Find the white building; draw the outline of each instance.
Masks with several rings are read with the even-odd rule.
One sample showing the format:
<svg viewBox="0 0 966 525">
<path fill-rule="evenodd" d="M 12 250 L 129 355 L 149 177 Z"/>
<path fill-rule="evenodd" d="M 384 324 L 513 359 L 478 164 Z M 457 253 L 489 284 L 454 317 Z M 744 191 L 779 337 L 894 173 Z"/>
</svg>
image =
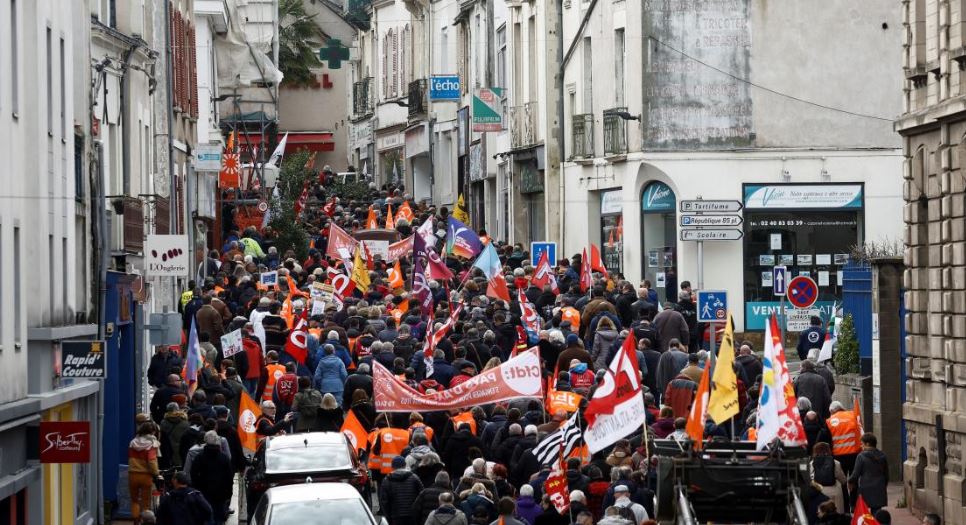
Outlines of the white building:
<svg viewBox="0 0 966 525">
<path fill-rule="evenodd" d="M 565 4 L 565 48 L 575 42 L 565 75 L 566 155 L 564 182 L 558 189 L 566 206 L 561 257 L 578 253 L 592 242 L 601 246 L 607 266 L 635 283 L 648 278 L 662 297 L 676 302 L 679 281 L 689 280 L 695 288 L 727 290 L 738 329 L 760 330 L 767 315 L 777 306 L 771 287 L 771 266 L 785 263 L 793 275 L 808 274 L 820 284 L 819 306 L 827 308 L 841 296 L 844 257 L 856 243 L 899 239 L 902 231 L 902 155 L 890 121 L 901 110 L 900 73 L 894 66 L 901 50 L 901 19 L 897 3 L 885 0 L 865 4 L 860 24 L 852 14 L 853 2 L 835 1 L 816 11 L 801 3 L 763 3 L 750 0 L 701 4 L 672 2 L 589 2 L 574 0 Z M 741 225 L 721 227 L 742 240 L 704 242 L 703 280 L 699 272 L 697 242 L 681 241 L 682 225 L 681 200 L 703 199 L 737 200 L 744 206 Z"/>
</svg>

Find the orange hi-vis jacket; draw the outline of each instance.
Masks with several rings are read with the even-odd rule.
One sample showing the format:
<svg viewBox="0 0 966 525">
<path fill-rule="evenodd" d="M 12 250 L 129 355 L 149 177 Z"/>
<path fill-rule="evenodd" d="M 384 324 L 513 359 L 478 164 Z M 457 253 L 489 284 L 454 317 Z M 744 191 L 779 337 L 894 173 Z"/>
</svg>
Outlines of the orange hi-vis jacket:
<svg viewBox="0 0 966 525">
<path fill-rule="evenodd" d="M 408 429 L 409 434 L 411 439 L 415 432 L 419 429 L 424 433 L 428 441 L 431 442 L 434 434 L 434 430 L 430 427 L 424 423 L 418 422 L 411 425 Z"/>
<path fill-rule="evenodd" d="M 370 453 L 367 467 L 371 470 L 377 470 L 383 474 L 388 474 L 392 472 L 392 460 L 397 456 L 401 455 L 404 449 L 408 446 L 410 433 L 406 429 L 390 428 L 377 429 L 371 437 Z"/>
<path fill-rule="evenodd" d="M 455 429 L 458 429 L 461 424 L 466 423 L 470 425 L 472 434 L 476 436 L 477 430 L 477 424 L 471 412 L 467 411 L 466 412 L 462 412 L 454 416 L 450 416 L 452 421 Z"/>
<path fill-rule="evenodd" d="M 755 427 L 752 427 L 748 428 L 747 437 L 748 435 L 748 441 L 757 441 L 757 428 Z"/>
<path fill-rule="evenodd" d="M 570 321 L 572 331 L 576 331 L 580 327 L 581 317 L 579 311 L 575 308 L 568 306 L 560 309 L 561 317 L 561 321 Z"/>
<path fill-rule="evenodd" d="M 285 366 L 276 363 L 266 365 L 267 373 L 267 377 L 266 384 L 261 397 L 262 401 L 272 401 L 273 399 L 274 388 L 277 381 L 281 376 L 285 374 Z"/>
<path fill-rule="evenodd" d="M 832 451 L 833 455 L 838 455 L 855 454 L 861 452 L 862 448 L 860 440 L 861 436 L 861 430 L 853 412 L 843 410 L 832 414 L 826 422 L 832 437 Z"/>
</svg>

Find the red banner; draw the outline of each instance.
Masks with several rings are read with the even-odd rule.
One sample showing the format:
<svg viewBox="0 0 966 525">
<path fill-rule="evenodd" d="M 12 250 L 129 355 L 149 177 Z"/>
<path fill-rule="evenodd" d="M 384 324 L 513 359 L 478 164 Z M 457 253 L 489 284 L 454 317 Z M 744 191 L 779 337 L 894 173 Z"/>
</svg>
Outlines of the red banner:
<svg viewBox="0 0 966 525">
<path fill-rule="evenodd" d="M 351 259 L 358 243 L 358 241 L 352 237 L 335 223 L 331 224 L 326 253 L 327 256 L 335 259 L 346 260 Z"/>
<path fill-rule="evenodd" d="M 408 255 L 413 251 L 414 245 L 414 236 L 409 237 L 389 245 L 387 259 L 386 257 L 386 262 L 393 262 L 403 257 Z"/>
<path fill-rule="evenodd" d="M 40 422 L 40 463 L 90 463 L 90 423 L 86 421 L 65 421 L 63 422 Z"/>
<path fill-rule="evenodd" d="M 529 397 L 542 398 L 542 376 L 538 350 L 533 348 L 518 355 L 499 366 L 483 372 L 463 383 L 452 388 L 425 395 L 411 388 L 393 375 L 390 371 L 377 362 L 373 362 L 375 405 L 377 411 L 386 412 L 436 411 L 452 409 L 460 409 L 512 399 Z"/>
</svg>

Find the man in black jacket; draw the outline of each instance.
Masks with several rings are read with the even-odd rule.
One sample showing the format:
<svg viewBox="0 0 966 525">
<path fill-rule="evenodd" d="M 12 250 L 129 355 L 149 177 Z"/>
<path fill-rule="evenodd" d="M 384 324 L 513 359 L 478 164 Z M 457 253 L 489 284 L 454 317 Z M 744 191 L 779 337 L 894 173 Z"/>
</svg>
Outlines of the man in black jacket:
<svg viewBox="0 0 966 525">
<path fill-rule="evenodd" d="M 172 480 L 173 490 L 161 497 L 157 512 L 157 521 L 162 524 L 197 525 L 204 525 L 212 518 L 212 509 L 201 492 L 188 486 L 188 475 L 183 472 L 176 472 Z"/>
<path fill-rule="evenodd" d="M 637 300 L 637 296 L 633 285 L 626 281 L 622 286 L 620 295 L 616 297 L 615 305 L 622 324 L 629 327 L 637 317 L 637 313 L 633 306 Z"/>
<path fill-rule="evenodd" d="M 482 451 L 484 448 L 481 440 L 472 433 L 469 423 L 461 423 L 454 434 L 449 437 L 441 454 L 441 458 L 446 467 L 452 479 L 458 479 L 462 477 L 463 473 L 470 464 L 471 460 L 469 453 L 471 448 L 475 447 Z"/>
<path fill-rule="evenodd" d="M 367 363 L 363 363 L 358 366 L 356 371 L 348 376 L 344 384 L 342 407 L 350 407 L 354 392 L 358 389 L 365 391 L 370 400 L 373 396 L 373 379 L 370 373 L 370 367 Z"/>
<path fill-rule="evenodd" d="M 162 345 L 157 348 L 156 353 L 152 356 L 148 371 L 147 373 L 150 385 L 156 388 L 161 388 L 165 386 L 168 375 L 175 370 L 181 370 L 183 362 L 178 351 L 179 347 L 176 345 L 170 347 L 166 345 Z"/>
<path fill-rule="evenodd" d="M 168 374 L 165 386 L 155 391 L 150 404 L 150 413 L 153 420 L 159 424 L 163 417 L 168 403 L 172 402 L 174 397 L 180 395 L 185 395 L 185 389 L 178 374 Z"/>
<path fill-rule="evenodd" d="M 414 503 L 424 487 L 418 477 L 406 468 L 405 459 L 401 456 L 396 456 L 391 463 L 393 470 L 381 483 L 379 489 L 379 495 L 380 511 L 391 525 L 417 525 L 418 516 L 415 511 Z"/>
</svg>

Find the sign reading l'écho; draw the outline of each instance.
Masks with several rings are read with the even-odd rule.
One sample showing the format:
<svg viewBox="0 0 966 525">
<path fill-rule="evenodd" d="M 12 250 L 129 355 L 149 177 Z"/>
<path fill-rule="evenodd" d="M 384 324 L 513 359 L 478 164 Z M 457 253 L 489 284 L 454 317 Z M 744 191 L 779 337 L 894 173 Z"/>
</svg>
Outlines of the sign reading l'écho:
<svg viewBox="0 0 966 525">
<path fill-rule="evenodd" d="M 40 463 L 90 463 L 90 422 L 84 421 L 62 421 L 60 422 L 40 422 Z"/>
</svg>

